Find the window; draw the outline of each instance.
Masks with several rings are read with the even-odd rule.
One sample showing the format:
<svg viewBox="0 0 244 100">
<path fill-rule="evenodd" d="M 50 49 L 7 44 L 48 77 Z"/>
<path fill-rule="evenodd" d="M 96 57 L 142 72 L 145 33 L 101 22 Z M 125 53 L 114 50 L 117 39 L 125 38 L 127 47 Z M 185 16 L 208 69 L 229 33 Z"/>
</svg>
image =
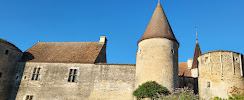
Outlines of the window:
<svg viewBox="0 0 244 100">
<path fill-rule="evenodd" d="M 33 95 L 27 95 L 25 100 L 33 100 Z"/>
<path fill-rule="evenodd" d="M 75 69 L 70 69 L 68 80 L 68 82 L 76 82 L 77 80 L 77 71 L 79 70 Z"/>
<path fill-rule="evenodd" d="M 205 62 L 208 62 L 208 57 L 205 57 Z"/>
<path fill-rule="evenodd" d="M 40 76 L 40 69 L 42 68 L 34 68 L 33 75 L 32 76 L 32 80 L 39 80 Z"/>
<path fill-rule="evenodd" d="M 207 86 L 209 89 L 210 85 L 210 82 L 207 82 Z"/>
<path fill-rule="evenodd" d="M 7 56 L 9 52 L 9 50 L 6 50 L 5 53 Z"/>
<path fill-rule="evenodd" d="M 2 73 L 0 71 L 0 79 L 2 77 Z"/>
<path fill-rule="evenodd" d="M 174 49 L 173 50 L 172 48 L 171 53 L 174 54 Z"/>
</svg>

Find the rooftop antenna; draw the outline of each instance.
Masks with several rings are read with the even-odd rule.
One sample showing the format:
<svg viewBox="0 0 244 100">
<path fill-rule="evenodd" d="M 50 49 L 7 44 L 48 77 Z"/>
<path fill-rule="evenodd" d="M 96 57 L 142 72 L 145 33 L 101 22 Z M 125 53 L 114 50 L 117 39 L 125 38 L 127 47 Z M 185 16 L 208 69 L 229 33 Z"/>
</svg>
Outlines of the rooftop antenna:
<svg viewBox="0 0 244 100">
<path fill-rule="evenodd" d="M 160 3 L 160 0 L 158 0 L 158 3 Z"/>
<path fill-rule="evenodd" d="M 195 27 L 196 31 L 196 43 L 198 43 L 198 39 L 197 32 L 197 27 Z"/>
</svg>

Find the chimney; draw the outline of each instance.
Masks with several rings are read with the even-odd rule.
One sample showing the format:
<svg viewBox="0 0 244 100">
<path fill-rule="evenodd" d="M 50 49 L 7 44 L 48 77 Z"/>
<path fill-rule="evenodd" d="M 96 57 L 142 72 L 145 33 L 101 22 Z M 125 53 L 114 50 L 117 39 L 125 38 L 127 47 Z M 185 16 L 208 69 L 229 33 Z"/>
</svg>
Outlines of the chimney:
<svg viewBox="0 0 244 100">
<path fill-rule="evenodd" d="M 189 69 L 193 68 L 192 67 L 193 59 L 187 59 L 188 70 Z"/>
<path fill-rule="evenodd" d="M 102 43 L 106 43 L 107 41 L 106 37 L 104 36 L 100 36 L 100 38 L 99 42 Z"/>
</svg>

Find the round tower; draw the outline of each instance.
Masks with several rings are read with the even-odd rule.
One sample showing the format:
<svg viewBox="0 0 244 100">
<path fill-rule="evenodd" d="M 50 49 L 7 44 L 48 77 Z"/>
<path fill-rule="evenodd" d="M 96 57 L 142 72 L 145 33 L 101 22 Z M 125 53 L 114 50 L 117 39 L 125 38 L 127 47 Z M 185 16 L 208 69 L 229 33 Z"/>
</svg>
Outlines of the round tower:
<svg viewBox="0 0 244 100">
<path fill-rule="evenodd" d="M 199 78 L 198 76 L 199 96 L 200 98 L 208 100 L 208 99 L 216 97 L 227 98 L 233 94 L 240 93 L 244 93 L 243 89 L 244 89 L 243 65 L 243 56 L 242 54 L 230 51 L 218 50 L 214 51 L 212 51 L 205 53 L 199 57 L 198 56 L 199 68 Z"/>
<path fill-rule="evenodd" d="M 160 84 L 168 88 L 168 89 L 172 89 L 177 87 L 178 75 L 178 50 L 179 44 L 174 35 L 164 12 L 160 3 L 158 3 L 156 8 L 146 29 L 142 37 L 138 43 L 138 47 L 136 65 L 136 79 L 135 88 L 136 88 L 143 83 L 147 82 L 148 81 L 155 81 Z"/>
<path fill-rule="evenodd" d="M 0 39 L 0 100 L 8 100 L 10 98 L 12 91 L 11 91 L 13 87 L 14 82 L 14 78 L 15 79 L 19 78 L 15 76 L 16 66 L 17 62 L 21 59 L 22 53 L 23 52 L 16 47 L 16 46 L 11 43 L 7 42 L 6 40 Z"/>
</svg>

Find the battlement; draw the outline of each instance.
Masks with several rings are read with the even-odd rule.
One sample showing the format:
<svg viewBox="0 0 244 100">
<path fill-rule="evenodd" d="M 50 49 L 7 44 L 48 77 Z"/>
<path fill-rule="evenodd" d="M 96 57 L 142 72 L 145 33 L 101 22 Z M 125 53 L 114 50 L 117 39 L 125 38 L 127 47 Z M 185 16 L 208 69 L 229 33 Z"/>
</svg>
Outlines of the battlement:
<svg viewBox="0 0 244 100">
<path fill-rule="evenodd" d="M 204 75 L 215 75 L 223 77 L 241 76 L 243 77 L 243 55 L 239 53 L 230 51 L 220 50 L 215 50 L 217 51 L 212 51 L 205 53 L 201 56 L 198 58 L 199 64 L 199 73 L 200 77 Z"/>
</svg>

